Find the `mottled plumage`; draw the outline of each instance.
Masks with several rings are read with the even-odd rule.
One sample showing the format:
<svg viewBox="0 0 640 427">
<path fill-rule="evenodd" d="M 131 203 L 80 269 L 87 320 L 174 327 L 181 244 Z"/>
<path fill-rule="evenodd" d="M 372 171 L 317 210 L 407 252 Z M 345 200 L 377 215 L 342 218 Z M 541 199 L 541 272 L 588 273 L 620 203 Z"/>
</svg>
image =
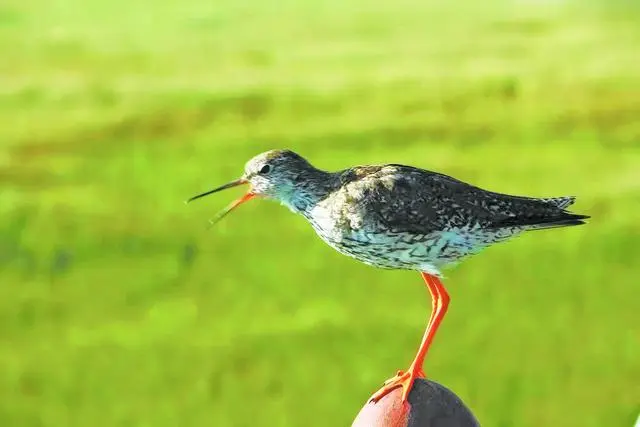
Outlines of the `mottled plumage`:
<svg viewBox="0 0 640 427">
<path fill-rule="evenodd" d="M 586 216 L 569 213 L 564 209 L 575 201 L 573 197 L 545 198 L 519 197 L 487 191 L 442 174 L 399 164 L 359 166 L 336 172 L 328 172 L 316 168 L 299 155 L 289 150 L 273 150 L 257 156 L 246 165 L 244 178 L 252 184 L 252 192 L 278 200 L 295 212 L 304 216 L 323 240 L 339 252 L 353 257 L 367 264 L 382 268 L 407 269 L 439 274 L 440 269 L 497 242 L 507 239 L 527 230 L 582 224 Z M 270 169 L 266 174 L 258 172 L 266 166 Z"/>
</svg>

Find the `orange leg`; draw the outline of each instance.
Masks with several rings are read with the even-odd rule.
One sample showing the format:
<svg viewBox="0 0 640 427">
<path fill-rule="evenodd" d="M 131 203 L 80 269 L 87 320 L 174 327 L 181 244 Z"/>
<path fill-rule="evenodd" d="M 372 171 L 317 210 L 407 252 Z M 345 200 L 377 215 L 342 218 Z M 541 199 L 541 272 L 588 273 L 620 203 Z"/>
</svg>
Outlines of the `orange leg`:
<svg viewBox="0 0 640 427">
<path fill-rule="evenodd" d="M 417 354 L 414 360 L 411 364 L 407 372 L 399 371 L 396 376 L 386 381 L 383 387 L 379 390 L 370 398 L 370 402 L 377 402 L 393 390 L 399 387 L 403 388 L 402 399 L 402 403 L 406 402 L 410 391 L 416 378 L 423 378 L 424 374 L 422 367 L 427 353 L 439 326 L 446 313 L 449 304 L 450 298 L 439 278 L 425 273 L 421 273 L 431 295 L 432 301 L 432 310 L 428 324 Z"/>
</svg>

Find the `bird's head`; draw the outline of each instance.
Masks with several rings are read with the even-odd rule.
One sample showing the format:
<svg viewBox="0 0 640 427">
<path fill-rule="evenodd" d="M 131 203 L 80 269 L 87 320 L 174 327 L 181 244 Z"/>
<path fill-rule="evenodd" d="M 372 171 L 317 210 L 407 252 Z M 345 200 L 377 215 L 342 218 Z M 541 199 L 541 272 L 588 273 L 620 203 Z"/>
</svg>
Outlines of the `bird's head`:
<svg viewBox="0 0 640 427">
<path fill-rule="evenodd" d="M 242 178 L 250 184 L 250 191 L 256 195 L 284 202 L 288 202 L 294 195 L 298 186 L 305 178 L 306 172 L 313 168 L 303 157 L 289 150 L 270 150 L 254 157 L 246 163 L 244 173 Z"/>
<path fill-rule="evenodd" d="M 249 189 L 243 196 L 235 201 L 217 215 L 215 221 L 220 219 L 239 205 L 258 196 L 279 201 L 293 210 L 300 209 L 301 205 L 305 203 L 304 193 L 299 190 L 317 169 L 312 166 L 301 156 L 289 150 L 270 150 L 254 157 L 246 163 L 243 175 L 236 180 L 191 198 L 188 202 L 222 190 L 242 185 L 248 185 Z"/>
</svg>

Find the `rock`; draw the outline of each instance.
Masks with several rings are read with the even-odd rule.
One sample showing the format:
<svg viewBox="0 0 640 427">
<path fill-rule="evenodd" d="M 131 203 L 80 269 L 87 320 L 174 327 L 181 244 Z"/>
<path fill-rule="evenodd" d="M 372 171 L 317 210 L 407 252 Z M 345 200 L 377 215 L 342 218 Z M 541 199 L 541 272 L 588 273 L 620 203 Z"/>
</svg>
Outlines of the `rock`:
<svg viewBox="0 0 640 427">
<path fill-rule="evenodd" d="M 400 405 L 401 391 L 400 387 L 393 391 L 375 404 L 368 403 L 362 408 L 351 427 L 480 427 L 479 423 L 471 412 L 460 399 L 454 393 L 443 386 L 431 380 L 417 379 L 410 393 L 407 404 Z"/>
</svg>

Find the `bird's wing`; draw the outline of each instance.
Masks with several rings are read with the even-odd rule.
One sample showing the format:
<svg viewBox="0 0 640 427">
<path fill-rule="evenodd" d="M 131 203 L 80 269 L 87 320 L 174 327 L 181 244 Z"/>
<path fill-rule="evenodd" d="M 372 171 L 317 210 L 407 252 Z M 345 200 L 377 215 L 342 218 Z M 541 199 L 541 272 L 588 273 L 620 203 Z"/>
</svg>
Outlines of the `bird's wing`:
<svg viewBox="0 0 640 427">
<path fill-rule="evenodd" d="M 425 234 L 444 230 L 478 225 L 483 228 L 523 227 L 570 220 L 577 216 L 568 213 L 561 208 L 547 200 L 527 197 L 514 196 L 486 191 L 443 174 L 402 165 L 386 165 L 355 168 L 343 173 L 343 179 L 349 192 L 355 197 L 361 213 L 392 231 Z"/>
</svg>

